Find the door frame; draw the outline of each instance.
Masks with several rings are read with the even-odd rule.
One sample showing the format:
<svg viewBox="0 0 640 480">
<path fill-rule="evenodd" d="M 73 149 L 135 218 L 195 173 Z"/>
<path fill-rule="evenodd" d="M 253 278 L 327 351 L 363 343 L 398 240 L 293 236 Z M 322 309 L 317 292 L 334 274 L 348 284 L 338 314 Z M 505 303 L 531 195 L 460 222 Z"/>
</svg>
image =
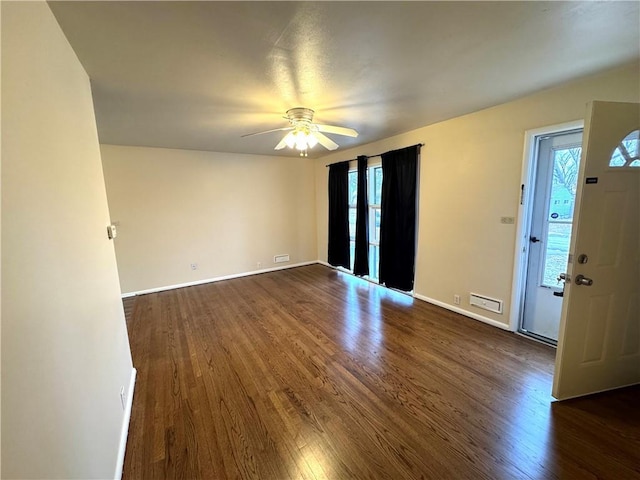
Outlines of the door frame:
<svg viewBox="0 0 640 480">
<path fill-rule="evenodd" d="M 526 130 L 524 136 L 524 148 L 522 164 L 519 201 L 514 254 L 514 264 L 512 282 L 511 304 L 509 320 L 509 331 L 518 332 L 524 309 L 524 305 L 527 269 L 529 257 L 529 237 L 531 229 L 537 167 L 538 146 L 537 137 L 568 132 L 573 130 L 584 129 L 584 119 L 572 121 L 534 129 Z"/>
</svg>

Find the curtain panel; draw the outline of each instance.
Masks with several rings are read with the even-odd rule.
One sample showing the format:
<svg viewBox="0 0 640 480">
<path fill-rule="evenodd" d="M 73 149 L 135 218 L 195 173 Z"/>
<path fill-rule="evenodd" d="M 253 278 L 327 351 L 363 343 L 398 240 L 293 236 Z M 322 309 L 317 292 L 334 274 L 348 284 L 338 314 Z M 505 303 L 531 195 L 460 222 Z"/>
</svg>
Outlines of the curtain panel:
<svg viewBox="0 0 640 480">
<path fill-rule="evenodd" d="M 356 220 L 355 245 L 355 256 L 353 273 L 358 276 L 362 276 L 369 275 L 369 240 L 367 176 L 368 156 L 358 156 L 357 161 L 357 197 Z"/>
<path fill-rule="evenodd" d="M 415 267 L 417 167 L 419 149 L 419 145 L 389 152 L 382 154 L 382 168 L 383 174 L 381 208 L 379 283 L 391 288 L 407 291 L 413 290 Z"/>
<path fill-rule="evenodd" d="M 329 166 L 328 187 L 329 202 L 328 209 L 328 263 L 336 267 L 341 266 L 350 270 L 349 227 L 349 223 L 348 216 L 349 212 L 348 193 L 348 174 L 349 166 L 348 162 L 340 162 Z"/>
</svg>

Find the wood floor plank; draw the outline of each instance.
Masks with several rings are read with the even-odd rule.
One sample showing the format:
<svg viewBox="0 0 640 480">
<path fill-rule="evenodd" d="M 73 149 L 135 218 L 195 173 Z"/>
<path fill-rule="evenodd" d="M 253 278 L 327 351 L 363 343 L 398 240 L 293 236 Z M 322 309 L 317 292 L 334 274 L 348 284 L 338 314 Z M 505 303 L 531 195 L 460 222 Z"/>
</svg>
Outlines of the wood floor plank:
<svg viewBox="0 0 640 480">
<path fill-rule="evenodd" d="M 134 363 L 138 372 L 123 478 L 245 479 L 332 479 L 355 478 L 396 479 L 432 478 L 543 479 L 565 478 L 640 479 L 640 386 L 555 404 L 550 396 L 555 351 L 551 348 L 319 265 L 310 266 L 124 299 L 124 304 Z"/>
</svg>

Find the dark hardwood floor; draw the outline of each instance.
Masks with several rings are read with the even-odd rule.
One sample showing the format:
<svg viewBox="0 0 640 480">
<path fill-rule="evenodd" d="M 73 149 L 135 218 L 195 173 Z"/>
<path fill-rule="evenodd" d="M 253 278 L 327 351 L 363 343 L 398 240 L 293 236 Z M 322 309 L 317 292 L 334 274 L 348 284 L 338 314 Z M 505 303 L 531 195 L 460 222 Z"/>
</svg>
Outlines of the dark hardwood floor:
<svg viewBox="0 0 640 480">
<path fill-rule="evenodd" d="M 123 479 L 214 479 L 237 478 L 276 479 L 300 478 L 455 479 L 640 478 L 640 388 L 636 387 L 561 403 L 553 403 L 550 394 L 555 350 L 537 343 L 319 265 L 310 266 L 125 299 L 125 307 L 134 363 L 138 371 Z"/>
</svg>

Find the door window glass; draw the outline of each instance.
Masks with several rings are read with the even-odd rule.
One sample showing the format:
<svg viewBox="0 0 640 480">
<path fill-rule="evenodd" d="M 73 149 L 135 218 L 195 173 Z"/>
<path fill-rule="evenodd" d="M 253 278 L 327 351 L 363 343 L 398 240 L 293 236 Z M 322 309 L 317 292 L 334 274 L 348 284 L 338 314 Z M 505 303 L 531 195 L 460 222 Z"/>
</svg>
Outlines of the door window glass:
<svg viewBox="0 0 640 480">
<path fill-rule="evenodd" d="M 615 149 L 610 159 L 609 166 L 612 167 L 640 167 L 640 157 L 639 153 L 640 135 L 640 130 L 635 130 L 626 136 Z"/>
<path fill-rule="evenodd" d="M 547 216 L 547 232 L 545 245 L 543 274 L 541 284 L 548 287 L 558 287 L 557 279 L 559 274 L 566 271 L 571 234 L 571 230 L 577 185 L 577 177 L 581 151 L 581 147 L 577 146 L 569 148 L 553 149 L 553 159 L 551 188 Z"/>
</svg>

